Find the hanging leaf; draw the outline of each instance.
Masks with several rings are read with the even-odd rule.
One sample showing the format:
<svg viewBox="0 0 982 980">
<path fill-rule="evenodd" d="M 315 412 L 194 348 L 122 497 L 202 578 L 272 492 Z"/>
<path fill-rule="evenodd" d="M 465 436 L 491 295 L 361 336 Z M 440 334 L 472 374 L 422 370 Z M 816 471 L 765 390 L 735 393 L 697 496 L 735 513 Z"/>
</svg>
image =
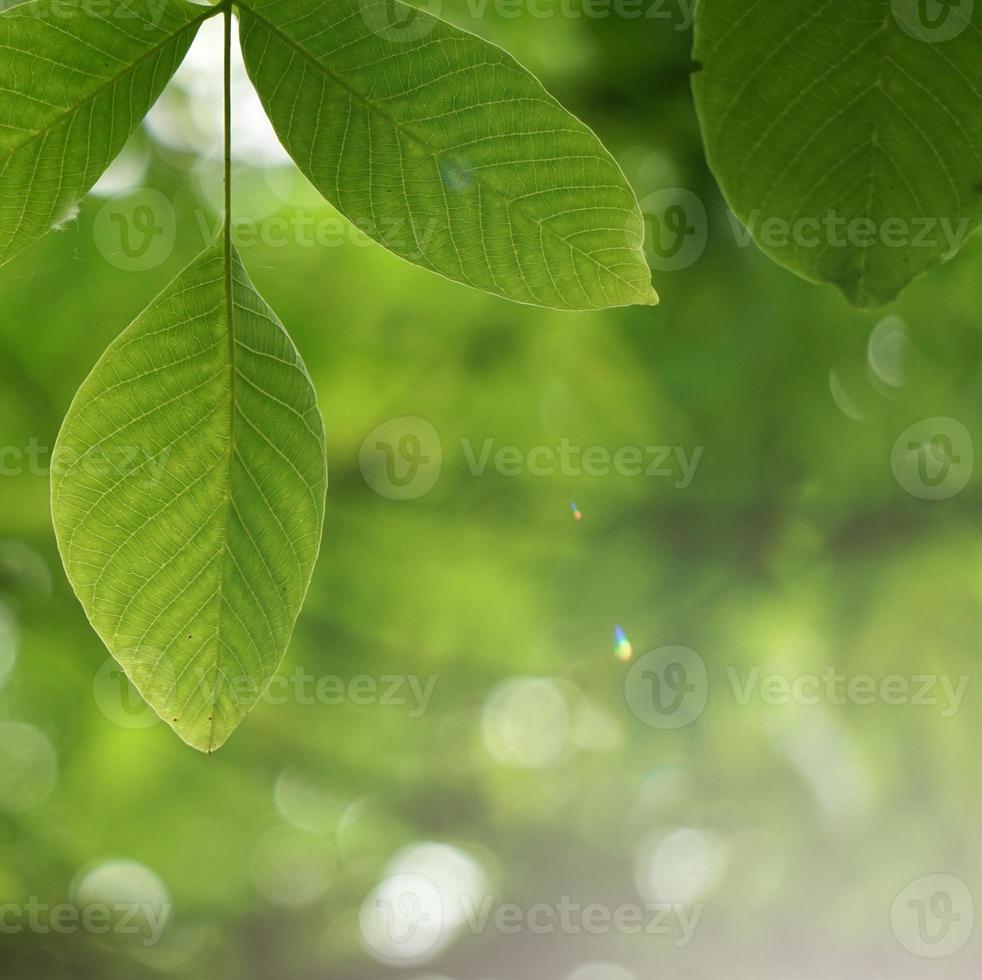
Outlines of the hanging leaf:
<svg viewBox="0 0 982 980">
<path fill-rule="evenodd" d="M 81 200 L 102 175 L 149 110 L 185 56 L 199 26 L 214 10 L 175 0 L 163 4 L 146 0 L 117 0 L 95 3 L 74 3 L 33 0 L 0 12 L 0 266 L 8 261 L 42 235 L 74 217 Z"/>
<path fill-rule="evenodd" d="M 532 75 L 502 50 L 425 13 L 385 0 L 253 0 L 239 7 L 245 63 L 282 143 L 314 186 L 362 231 L 405 259 L 455 280 L 517 301 L 562 309 L 590 309 L 657 302 L 643 253 L 643 221 L 636 199 L 620 168 L 590 129 L 563 109 Z"/>
<path fill-rule="evenodd" d="M 955 251 L 982 219 L 982 4 L 937 4 L 929 17 L 919 0 L 852 0 L 848 3 L 777 0 L 736 3 L 731 0 L 702 0 L 698 7 L 694 56 L 703 69 L 694 76 L 694 88 L 709 161 L 731 208 L 768 255 L 810 281 L 835 283 L 853 304 L 867 308 L 889 302 L 913 278 Z"/>
<path fill-rule="evenodd" d="M 66 418 L 52 458 L 53 517 L 61 555 L 70 580 L 92 624 L 148 703 L 188 744 L 207 753 L 221 746 L 261 695 L 281 662 L 306 592 L 319 547 L 326 483 L 323 430 L 310 378 L 287 333 L 253 287 L 232 247 L 223 240 L 196 259 L 108 349 L 78 392 Z"/>
</svg>

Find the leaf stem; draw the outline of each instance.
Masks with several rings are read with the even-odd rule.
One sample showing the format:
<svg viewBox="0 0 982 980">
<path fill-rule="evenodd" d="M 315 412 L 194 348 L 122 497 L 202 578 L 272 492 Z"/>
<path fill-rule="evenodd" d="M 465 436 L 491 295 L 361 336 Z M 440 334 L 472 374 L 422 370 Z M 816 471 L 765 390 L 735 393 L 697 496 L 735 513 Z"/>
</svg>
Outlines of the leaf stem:
<svg viewBox="0 0 982 980">
<path fill-rule="evenodd" d="M 230 261 L 231 225 L 231 128 L 232 124 L 231 99 L 231 53 L 232 11 L 230 2 L 224 4 L 224 79 L 223 83 L 224 95 L 224 202 L 226 233 L 226 259 Z"/>
</svg>

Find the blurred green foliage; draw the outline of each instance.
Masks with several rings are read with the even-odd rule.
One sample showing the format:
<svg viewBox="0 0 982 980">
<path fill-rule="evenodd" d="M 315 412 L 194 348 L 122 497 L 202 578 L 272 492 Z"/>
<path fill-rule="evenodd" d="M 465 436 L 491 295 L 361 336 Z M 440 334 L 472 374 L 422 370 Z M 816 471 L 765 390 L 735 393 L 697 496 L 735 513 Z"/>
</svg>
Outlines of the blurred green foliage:
<svg viewBox="0 0 982 980">
<path fill-rule="evenodd" d="M 564 978 L 587 960 L 617 962 L 636 975 L 784 977 L 802 960 L 833 976 L 866 976 L 864 962 L 893 977 L 925 975 L 889 932 L 891 902 L 912 877 L 946 870 L 979 881 L 977 764 L 971 762 L 979 700 L 974 681 L 982 592 L 979 475 L 948 501 L 917 500 L 893 478 L 890 450 L 905 428 L 925 417 L 954 417 L 975 433 L 982 387 L 982 243 L 976 235 L 962 254 L 877 315 L 850 310 L 834 290 L 807 285 L 737 242 L 703 159 L 688 88 L 689 34 L 666 20 L 484 18 L 474 25 L 461 2 L 443 12 L 507 46 L 603 137 L 642 196 L 669 186 L 690 189 L 706 203 L 710 233 L 704 256 L 687 269 L 656 275 L 660 308 L 573 316 L 515 306 L 430 277 L 372 246 L 242 248 L 252 278 L 292 334 L 314 377 L 327 427 L 331 484 L 322 557 L 283 674 L 437 677 L 431 704 L 416 718 L 406 704 L 261 704 L 221 753 L 207 759 L 181 745 L 162 724 L 141 730 L 112 723 L 92 695 L 106 655 L 65 582 L 53 543 L 44 462 L 73 393 L 105 346 L 204 245 L 194 213 L 213 211 L 214 167 L 140 133 L 151 163 L 140 184 L 165 193 L 179 218 L 176 251 L 162 266 L 139 274 L 118 270 L 99 252 L 92 227 L 104 200 L 90 199 L 77 222 L 22 255 L 0 275 L 0 414 L 3 446 L 37 451 L 38 471 L 0 477 L 0 595 L 17 655 L 0 693 L 0 724 L 19 723 L 40 731 L 56 752 L 56 780 L 45 794 L 46 757 L 22 758 L 8 739 L 0 757 L 0 903 L 67 902 L 89 870 L 120 858 L 153 870 L 174 906 L 163 941 L 153 948 L 117 937 L 0 934 L 0 971 L 5 978 L 345 978 L 389 975 L 359 940 L 358 908 L 398 853 L 418 841 L 441 841 L 470 856 L 504 902 L 638 901 L 638 858 L 651 835 L 695 827 L 727 855 L 692 944 L 678 949 L 662 936 L 464 935 L 409 976 Z M 737 704 L 725 669 L 820 673 L 830 664 L 847 673 L 973 675 L 962 709 L 948 719 L 932 706 Z M 471 474 L 461 440 L 478 450 L 488 437 L 498 446 L 673 446 L 704 449 L 691 486 L 663 477 Z M 638 654 L 672 643 L 698 650 L 710 675 L 709 705 L 694 725 L 661 732 L 630 714 L 611 634 L 621 624 Z M 378 423 L 411 415 L 430 421 L 443 444 L 443 471 L 433 491 L 414 501 L 389 500 L 371 491 L 358 467 L 359 446 Z M 242 162 L 235 200 L 240 216 L 331 215 L 298 180 Z M 885 316 L 898 317 L 904 339 L 902 384 L 884 384 L 871 367 L 869 337 Z M 516 678 L 550 678 L 511 703 Z M 497 725 L 507 725 L 513 758 L 502 756 Z"/>
</svg>

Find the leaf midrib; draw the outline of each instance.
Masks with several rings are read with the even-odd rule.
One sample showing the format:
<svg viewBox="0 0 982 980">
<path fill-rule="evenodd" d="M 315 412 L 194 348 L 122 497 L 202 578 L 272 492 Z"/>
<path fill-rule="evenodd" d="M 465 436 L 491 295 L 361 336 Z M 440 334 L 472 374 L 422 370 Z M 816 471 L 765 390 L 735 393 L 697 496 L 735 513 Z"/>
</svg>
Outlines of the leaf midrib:
<svg viewBox="0 0 982 980">
<path fill-rule="evenodd" d="M 870 115 L 870 146 L 868 184 L 863 216 L 868 220 L 872 218 L 873 203 L 876 191 L 877 158 L 881 125 L 880 115 L 883 90 L 892 37 L 891 30 L 892 15 L 888 12 L 878 34 L 879 63 L 877 67 L 877 77 L 871 91 L 875 103 Z M 867 277 L 869 273 L 869 249 L 861 250 L 856 290 L 856 302 L 865 306 L 864 299 L 869 292 L 867 285 Z"/>
<path fill-rule="evenodd" d="M 27 146 L 39 139 L 45 137 L 55 130 L 67 119 L 87 106 L 93 103 L 145 63 L 160 54 L 164 49 L 189 31 L 196 29 L 205 21 L 219 12 L 221 8 L 208 8 L 206 12 L 187 22 L 178 30 L 140 56 L 137 60 L 130 62 L 120 71 L 92 92 L 57 116 L 51 123 L 32 133 L 13 147 L 0 158 L 4 162 L 8 161 Z"/>
<path fill-rule="evenodd" d="M 229 557 L 229 529 L 233 504 L 232 495 L 232 468 L 235 450 L 236 378 L 237 370 L 235 344 L 235 311 L 232 266 L 233 255 L 229 219 L 227 214 L 223 245 L 224 284 L 228 342 L 229 378 L 228 457 L 226 464 L 226 482 L 224 508 L 224 529 L 222 539 L 222 553 L 217 591 L 215 674 L 212 691 L 212 704 L 207 746 L 207 752 L 211 754 L 214 744 L 215 720 L 218 699 L 219 667 L 221 656 L 221 637 L 226 569 Z"/>
<path fill-rule="evenodd" d="M 352 86 L 295 40 L 281 30 L 265 16 L 246 3 L 235 0 L 237 6 L 263 24 L 268 31 L 276 36 L 367 108 L 389 123 L 399 132 L 403 134 L 439 163 L 440 150 L 432 149 L 423 138 L 409 129 Z M 488 193 L 503 203 L 509 211 L 513 209 L 575 253 L 581 255 L 599 269 L 632 290 L 640 291 L 640 287 L 619 275 L 612 269 L 598 261 L 592 254 L 584 251 L 567 238 L 554 231 L 540 219 L 520 205 L 516 205 L 493 186 L 488 185 L 476 177 L 475 181 Z M 649 291 L 654 299 L 654 289 L 649 284 Z M 580 119 L 576 120 L 588 130 L 592 132 Z M 498 47 L 488 42 L 484 42 L 493 47 Z M 631 250 L 626 244 L 624 249 Z"/>
</svg>

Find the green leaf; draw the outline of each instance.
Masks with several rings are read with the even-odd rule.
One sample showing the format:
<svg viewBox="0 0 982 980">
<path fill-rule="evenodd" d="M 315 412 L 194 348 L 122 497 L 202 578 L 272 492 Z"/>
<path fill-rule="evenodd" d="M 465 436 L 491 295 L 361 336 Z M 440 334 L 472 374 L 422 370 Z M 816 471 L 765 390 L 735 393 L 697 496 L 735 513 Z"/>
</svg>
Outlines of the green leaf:
<svg viewBox="0 0 982 980">
<path fill-rule="evenodd" d="M 643 253 L 643 220 L 635 196 L 617 164 L 590 129 L 563 109 L 531 74 L 500 49 L 427 14 L 388 0 L 254 0 L 239 5 L 244 61 L 283 145 L 315 187 L 360 229 L 403 258 L 459 282 L 520 302 L 562 309 L 591 309 L 657 302 Z M 411 18 L 408 31 L 393 25 L 393 18 Z"/>
<path fill-rule="evenodd" d="M 78 392 L 63 425 L 52 458 L 52 509 L 60 552 L 70 580 L 91 623 L 148 703 L 188 744 L 207 753 L 221 746 L 262 694 L 283 658 L 317 558 L 323 521 L 326 472 L 323 429 L 310 378 L 290 338 L 251 283 L 225 238 L 194 261 L 106 351 Z"/>
<path fill-rule="evenodd" d="M 201 22 L 215 11 L 175 0 L 163 4 L 146 0 L 114 0 L 110 3 L 74 3 L 34 0 L 0 12 L 0 266 L 44 234 L 74 217 L 80 202 L 117 155 L 181 63 Z"/>
<path fill-rule="evenodd" d="M 703 65 L 693 82 L 709 162 L 731 208 L 768 255 L 810 281 L 835 283 L 856 306 L 869 307 L 886 303 L 917 275 L 952 254 L 982 219 L 982 4 L 937 5 L 938 18 L 929 18 L 921 0 L 852 0 L 848 3 L 806 0 L 701 0 L 698 8 L 694 57 Z"/>
</svg>

